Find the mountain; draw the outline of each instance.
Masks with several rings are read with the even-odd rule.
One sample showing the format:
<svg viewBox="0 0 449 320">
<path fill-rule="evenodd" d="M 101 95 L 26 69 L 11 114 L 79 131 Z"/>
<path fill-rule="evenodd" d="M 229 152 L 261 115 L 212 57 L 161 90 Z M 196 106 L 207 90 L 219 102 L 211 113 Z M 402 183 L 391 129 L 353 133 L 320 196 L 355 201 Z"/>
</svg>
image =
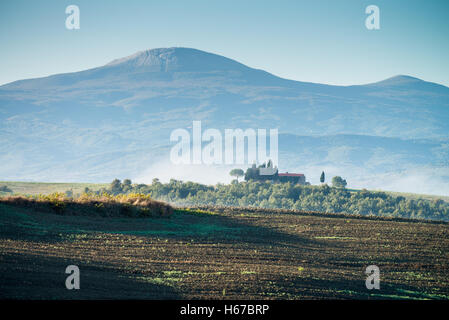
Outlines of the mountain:
<svg viewBox="0 0 449 320">
<path fill-rule="evenodd" d="M 108 181 L 116 177 L 138 177 L 156 162 L 166 159 L 172 144 L 169 140 L 171 130 L 178 128 L 191 128 L 193 120 L 201 120 L 204 128 L 255 128 L 278 128 L 280 133 L 280 166 L 288 170 L 317 166 L 339 167 L 343 162 L 356 168 L 365 168 L 370 162 L 374 168 L 370 174 L 401 172 L 408 168 L 426 167 L 445 171 L 448 165 L 449 125 L 449 87 L 402 75 L 367 85 L 336 86 L 287 80 L 218 55 L 190 48 L 162 48 L 143 51 L 111 62 L 103 66 L 79 72 L 53 75 L 48 77 L 16 81 L 0 87 L 0 160 L 3 164 L 0 170 L 0 179 L 62 181 Z M 386 159 L 391 159 L 389 166 L 375 165 Z M 445 189 L 445 174 L 438 173 Z M 363 156 L 355 155 L 358 151 L 363 152 Z M 403 149 L 391 147 L 400 144 Z"/>
</svg>

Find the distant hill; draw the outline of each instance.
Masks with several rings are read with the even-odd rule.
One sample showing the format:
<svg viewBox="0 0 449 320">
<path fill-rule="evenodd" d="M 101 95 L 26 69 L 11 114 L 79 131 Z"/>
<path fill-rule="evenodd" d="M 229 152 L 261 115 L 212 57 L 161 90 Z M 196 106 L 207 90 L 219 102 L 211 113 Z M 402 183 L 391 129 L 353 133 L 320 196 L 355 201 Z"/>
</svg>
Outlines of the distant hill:
<svg viewBox="0 0 449 320">
<path fill-rule="evenodd" d="M 358 174 L 348 177 L 348 183 L 359 181 L 368 163 L 373 169 L 370 174 L 402 173 L 406 170 L 430 171 L 437 178 L 438 190 L 449 194 L 448 156 L 449 152 L 449 87 L 402 75 L 367 85 L 335 86 L 287 80 L 221 56 L 190 48 L 163 48 L 139 52 L 128 57 L 117 59 L 101 67 L 78 72 L 13 82 L 0 87 L 0 176 L 1 180 L 89 181 L 109 181 L 116 177 L 142 177 L 142 173 L 155 162 L 166 160 L 170 148 L 169 135 L 173 129 L 190 127 L 193 120 L 202 120 L 205 128 L 280 128 L 280 163 L 284 170 L 309 170 L 314 175 L 316 165 L 332 171 L 343 164 L 354 167 Z"/>
</svg>

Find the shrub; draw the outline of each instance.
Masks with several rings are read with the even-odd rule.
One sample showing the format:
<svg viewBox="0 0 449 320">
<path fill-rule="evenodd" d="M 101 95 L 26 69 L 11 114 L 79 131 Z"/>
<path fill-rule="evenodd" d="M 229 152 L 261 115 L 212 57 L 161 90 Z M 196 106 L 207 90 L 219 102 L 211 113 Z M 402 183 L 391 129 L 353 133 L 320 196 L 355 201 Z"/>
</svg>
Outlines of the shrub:
<svg viewBox="0 0 449 320">
<path fill-rule="evenodd" d="M 0 192 L 10 193 L 14 192 L 8 187 L 9 186 L 3 185 L 1 186 L 0 187 Z"/>
<path fill-rule="evenodd" d="M 80 197 L 73 199 L 68 197 L 63 193 L 54 193 L 49 195 L 27 196 L 9 196 L 0 198 L 0 203 L 22 207 L 30 208 L 41 211 L 52 211 L 58 214 L 75 215 L 89 215 L 116 216 L 142 217 L 155 216 L 170 216 L 173 212 L 173 208 L 169 205 L 163 202 L 154 200 L 148 195 L 140 194 L 136 193 L 124 195 L 125 194 L 113 195 L 104 193 L 99 195 L 83 193 Z"/>
</svg>

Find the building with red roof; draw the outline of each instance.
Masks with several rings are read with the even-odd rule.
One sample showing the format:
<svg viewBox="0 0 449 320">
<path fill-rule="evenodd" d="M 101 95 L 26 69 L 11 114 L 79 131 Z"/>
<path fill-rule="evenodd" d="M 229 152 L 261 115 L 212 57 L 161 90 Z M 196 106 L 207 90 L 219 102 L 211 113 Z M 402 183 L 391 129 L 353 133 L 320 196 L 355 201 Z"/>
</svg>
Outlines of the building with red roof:
<svg viewBox="0 0 449 320">
<path fill-rule="evenodd" d="M 274 166 L 269 161 L 268 166 L 261 166 L 257 168 L 256 165 L 253 165 L 252 168 L 248 169 L 245 175 L 245 179 L 250 180 L 250 179 L 255 180 L 268 180 L 276 182 L 289 182 L 295 184 L 299 184 L 306 185 L 306 178 L 304 174 L 300 173 L 288 173 L 290 172 L 282 173 L 278 173 L 278 168 Z"/>
</svg>

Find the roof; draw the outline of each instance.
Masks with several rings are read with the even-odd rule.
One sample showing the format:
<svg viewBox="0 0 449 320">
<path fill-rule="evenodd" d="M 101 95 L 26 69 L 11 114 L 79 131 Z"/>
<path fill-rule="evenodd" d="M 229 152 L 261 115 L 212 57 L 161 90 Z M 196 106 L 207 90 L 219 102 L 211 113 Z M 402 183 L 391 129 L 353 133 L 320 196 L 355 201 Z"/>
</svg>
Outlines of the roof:
<svg viewBox="0 0 449 320">
<path fill-rule="evenodd" d="M 290 173 L 286 172 L 288 173 L 279 173 L 278 176 L 286 176 L 295 177 L 304 176 L 304 174 L 298 173 Z"/>
</svg>

